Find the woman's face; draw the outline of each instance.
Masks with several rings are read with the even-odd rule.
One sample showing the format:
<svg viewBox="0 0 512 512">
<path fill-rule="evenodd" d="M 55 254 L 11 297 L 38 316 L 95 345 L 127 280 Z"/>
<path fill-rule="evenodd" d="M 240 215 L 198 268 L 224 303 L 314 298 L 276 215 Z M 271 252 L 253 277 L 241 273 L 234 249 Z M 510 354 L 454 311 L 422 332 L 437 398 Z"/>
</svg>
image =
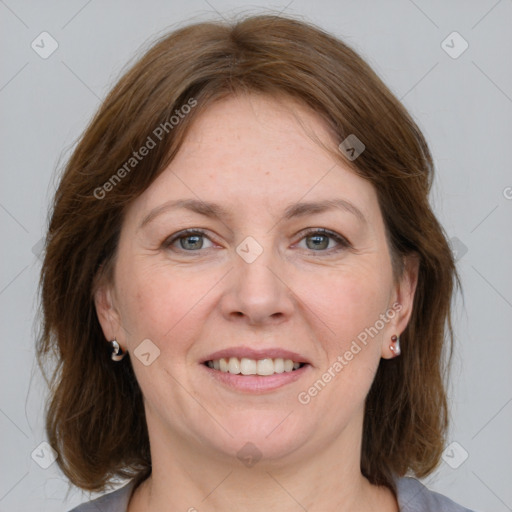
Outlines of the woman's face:
<svg viewBox="0 0 512 512">
<path fill-rule="evenodd" d="M 96 304 L 106 339 L 116 339 L 128 352 L 145 399 L 146 415 L 152 445 L 174 441 L 219 457 L 245 456 L 287 460 L 316 453 L 343 438 L 359 441 L 365 400 L 381 358 L 391 358 L 390 337 L 404 330 L 410 311 L 415 279 L 411 272 L 395 283 L 382 217 L 373 185 L 338 163 L 306 134 L 291 110 L 323 141 L 334 145 L 320 118 L 296 103 L 252 95 L 226 99 L 211 106 L 197 119 L 174 161 L 129 208 L 122 227 L 112 285 L 103 287 L 96 295 Z M 289 372 L 292 363 L 301 363 L 299 368 Z"/>
</svg>

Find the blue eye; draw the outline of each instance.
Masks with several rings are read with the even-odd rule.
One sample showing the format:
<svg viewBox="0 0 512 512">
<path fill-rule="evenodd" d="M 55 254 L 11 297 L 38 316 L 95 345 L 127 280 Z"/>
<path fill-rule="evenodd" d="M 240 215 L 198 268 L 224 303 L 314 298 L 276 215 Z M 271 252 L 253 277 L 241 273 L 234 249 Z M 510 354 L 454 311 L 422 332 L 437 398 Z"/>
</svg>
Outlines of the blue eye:
<svg viewBox="0 0 512 512">
<path fill-rule="evenodd" d="M 326 229 L 313 228 L 307 231 L 305 235 L 299 241 L 306 240 L 307 248 L 314 252 L 325 253 L 330 253 L 337 252 L 345 248 L 351 247 L 351 245 L 344 237 Z M 163 245 L 167 248 L 171 248 L 177 242 L 179 242 L 179 247 L 175 247 L 178 251 L 189 252 L 198 252 L 202 249 L 208 249 L 212 247 L 204 247 L 204 239 L 211 241 L 204 230 L 198 229 L 188 229 L 178 233 L 165 241 Z M 333 247 L 329 247 L 331 239 L 337 244 Z M 309 239 L 312 243 L 308 244 Z"/>
<path fill-rule="evenodd" d="M 350 247 L 350 243 L 343 237 L 334 232 L 321 228 L 323 229 L 312 229 L 306 232 L 306 235 L 301 240 L 306 240 L 306 244 L 307 248 L 315 252 L 336 252 L 344 248 Z M 330 241 L 329 239 L 334 240 L 338 247 L 329 247 Z M 312 243 L 308 245 L 308 238 Z"/>
<path fill-rule="evenodd" d="M 204 241 L 205 237 L 208 241 L 209 240 L 205 232 L 199 229 L 189 229 L 179 233 L 164 243 L 166 247 L 170 247 L 175 243 L 173 242 L 179 241 L 180 245 L 179 249 L 188 252 L 195 252 L 200 249 L 203 249 Z"/>
</svg>

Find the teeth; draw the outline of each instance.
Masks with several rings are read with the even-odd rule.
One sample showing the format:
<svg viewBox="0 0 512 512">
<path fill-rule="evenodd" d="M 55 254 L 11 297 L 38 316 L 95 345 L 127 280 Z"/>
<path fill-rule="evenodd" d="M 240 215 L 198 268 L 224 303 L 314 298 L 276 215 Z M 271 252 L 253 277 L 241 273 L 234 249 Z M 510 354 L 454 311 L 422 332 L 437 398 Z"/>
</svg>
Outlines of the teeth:
<svg viewBox="0 0 512 512">
<path fill-rule="evenodd" d="M 219 360 L 220 371 L 224 372 L 228 372 L 228 363 L 226 359 L 223 358 Z M 215 366 L 215 363 L 214 364 Z"/>
<path fill-rule="evenodd" d="M 258 360 L 257 365 L 257 374 L 265 376 L 266 375 L 270 375 L 274 374 L 274 363 L 272 359 L 269 358 L 261 360 Z"/>
<path fill-rule="evenodd" d="M 229 359 L 225 358 L 207 362 L 208 367 L 226 373 L 249 375 L 254 375 L 267 376 L 275 373 L 279 374 L 285 372 L 290 372 L 299 368 L 301 364 L 290 359 L 276 358 L 277 359 L 268 358 L 257 360 L 246 358 L 239 359 L 235 357 L 230 357 Z"/>
<path fill-rule="evenodd" d="M 240 362 L 238 358 L 232 357 L 230 357 L 228 365 L 228 369 L 229 373 L 235 374 L 239 374 L 240 372 Z"/>
<path fill-rule="evenodd" d="M 240 369 L 242 374 L 245 375 L 252 375 L 257 373 L 257 361 L 246 358 L 242 358 L 240 362 Z"/>
<path fill-rule="evenodd" d="M 281 358 L 278 358 L 274 359 L 274 372 L 277 373 L 283 373 L 284 371 L 284 360 Z"/>
</svg>

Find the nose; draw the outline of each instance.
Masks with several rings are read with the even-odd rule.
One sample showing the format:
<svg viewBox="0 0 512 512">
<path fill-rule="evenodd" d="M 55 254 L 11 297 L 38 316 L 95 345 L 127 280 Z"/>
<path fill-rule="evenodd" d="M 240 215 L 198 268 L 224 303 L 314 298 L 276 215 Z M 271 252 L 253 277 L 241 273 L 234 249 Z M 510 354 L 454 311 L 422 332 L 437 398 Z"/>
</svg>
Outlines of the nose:
<svg viewBox="0 0 512 512">
<path fill-rule="evenodd" d="M 285 270 L 285 265 L 276 253 L 269 247 L 265 247 L 263 251 L 254 261 L 246 260 L 237 253 L 234 254 L 233 262 L 234 268 L 229 274 L 229 284 L 222 298 L 222 313 L 232 321 L 236 319 L 249 325 L 261 325 L 270 324 L 275 325 L 284 321 L 290 317 L 294 308 L 295 298 L 291 288 L 294 283 L 288 283 L 287 274 Z"/>
</svg>

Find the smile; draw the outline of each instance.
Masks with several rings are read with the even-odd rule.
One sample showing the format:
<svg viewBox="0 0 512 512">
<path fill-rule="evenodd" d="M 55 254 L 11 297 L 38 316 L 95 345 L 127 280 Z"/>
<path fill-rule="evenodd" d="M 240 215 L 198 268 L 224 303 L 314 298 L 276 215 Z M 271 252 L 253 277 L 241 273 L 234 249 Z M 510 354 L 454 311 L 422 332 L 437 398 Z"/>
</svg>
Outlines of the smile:
<svg viewBox="0 0 512 512">
<path fill-rule="evenodd" d="M 274 358 L 252 359 L 244 357 L 241 358 L 233 357 L 205 361 L 205 364 L 210 368 L 225 373 L 247 375 L 269 376 L 277 374 L 292 372 L 302 367 L 304 363 L 294 361 L 290 359 L 278 358 Z"/>
</svg>

